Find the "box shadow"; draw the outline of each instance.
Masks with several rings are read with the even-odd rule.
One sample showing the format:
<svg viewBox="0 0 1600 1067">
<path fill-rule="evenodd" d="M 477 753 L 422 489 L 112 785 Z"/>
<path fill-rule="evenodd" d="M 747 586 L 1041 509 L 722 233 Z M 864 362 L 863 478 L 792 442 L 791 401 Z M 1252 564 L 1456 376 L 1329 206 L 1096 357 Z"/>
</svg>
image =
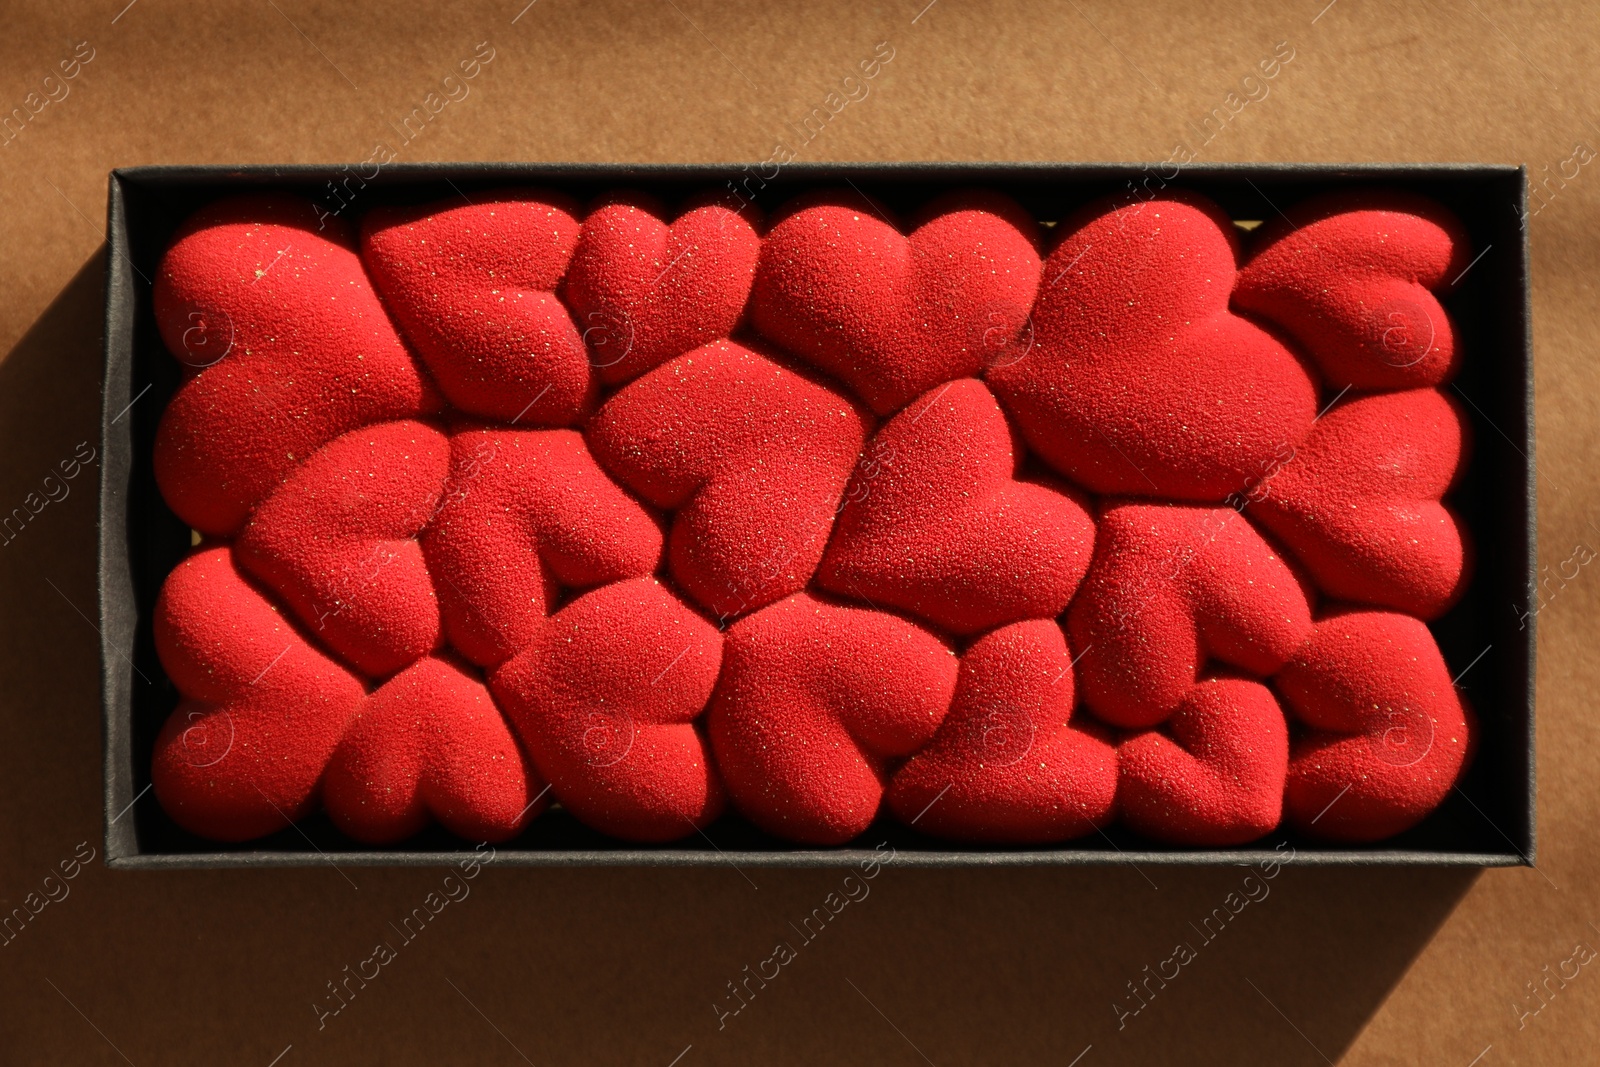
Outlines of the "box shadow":
<svg viewBox="0 0 1600 1067">
<path fill-rule="evenodd" d="M 826 955 L 786 993 L 757 1000 L 737 1029 L 798 1059 L 828 1059 L 847 1046 L 890 1054 L 900 1039 L 840 979 L 847 973 L 937 1060 L 1021 1061 L 1044 1054 L 1068 1062 L 1091 1042 L 1100 1063 L 1272 1062 L 1313 1064 L 1339 1059 L 1478 877 L 1472 869 L 1300 869 L 1290 863 L 1263 899 L 1249 903 L 1220 927 L 1215 917 L 1252 872 L 1241 867 L 1007 871 L 888 871 L 884 906 L 863 905 L 860 924 L 818 952 Z M 479 960 L 478 983 L 516 989 L 525 963 L 505 945 L 538 946 L 543 969 L 555 977 L 601 967 L 663 995 L 636 998 L 616 1036 L 645 1055 L 699 1013 L 709 1031 L 716 1020 L 706 1007 L 739 972 L 738 946 L 763 946 L 820 900 L 819 872 L 767 871 L 756 875 L 773 893 L 772 912 L 751 913 L 732 902 L 748 888 L 729 871 L 500 871 L 483 921 L 462 929 L 451 951 Z M 40 832 L 91 821 L 100 795 L 93 486 L 85 471 L 67 499 L 46 508 L 0 550 L 0 583 L 11 609 L 0 620 L 11 693 L 3 719 L 11 742 L 0 756 L 0 771 L 38 816 Z M 0 468 L 0 501 L 21 501 L 78 441 L 98 441 L 100 311 L 104 295 L 104 251 L 90 258 L 0 364 L 0 432 L 8 460 Z M 241 907 L 324 872 L 262 869 L 212 884 Z M 204 876 L 170 870 L 124 880 L 117 891 L 136 912 L 159 913 L 172 882 Z M 583 1007 L 555 982 L 537 1012 L 552 1024 L 546 1054 L 583 1051 L 582 1039 L 557 1020 Z M 125 952 L 162 968 L 163 924 L 125 930 Z M 298 932 L 307 939 L 332 938 L 358 916 L 341 907 Z M 1181 941 L 1197 953 L 1173 980 L 1150 979 Z M 406 1004 L 394 1001 L 372 1033 L 404 1034 Z M 713 1061 L 734 1053 L 741 1037 L 702 1045 Z M 665 907 L 674 899 L 700 904 L 698 920 Z M 816 1027 L 820 1012 L 834 1016 L 837 1026 Z"/>
<path fill-rule="evenodd" d="M 0 509 L 0 595 L 7 608 L 0 616 L 0 686 L 7 695 L 0 717 L 8 743 L 0 749 L 0 772 L 24 800 L 30 820 L 27 834 L 45 833 L 46 827 L 91 824 L 101 780 L 98 615 L 95 571 L 100 450 L 100 351 L 104 301 L 105 249 L 89 258 L 0 363 Z"/>
</svg>

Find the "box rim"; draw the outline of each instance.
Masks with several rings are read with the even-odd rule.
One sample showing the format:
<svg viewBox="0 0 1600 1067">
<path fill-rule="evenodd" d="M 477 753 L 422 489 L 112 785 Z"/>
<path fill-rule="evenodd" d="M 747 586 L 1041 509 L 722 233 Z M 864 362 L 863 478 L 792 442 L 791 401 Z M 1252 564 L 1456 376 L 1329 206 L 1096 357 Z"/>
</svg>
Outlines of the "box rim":
<svg viewBox="0 0 1600 1067">
<path fill-rule="evenodd" d="M 1530 584 L 1530 603 L 1537 592 L 1538 572 L 1538 532 L 1535 388 L 1536 384 L 1532 324 L 1532 268 L 1528 211 L 1528 170 L 1525 164 L 1514 168 L 1519 180 L 1516 208 L 1520 221 L 1520 240 L 1517 247 L 1522 286 L 1520 303 L 1524 423 L 1524 439 L 1519 447 L 1525 459 L 1523 472 L 1525 520 L 1524 552 Z M 1526 727 L 1526 775 L 1527 849 L 1523 856 L 1524 866 L 1537 867 L 1537 725 L 1536 702 L 1538 612 L 1529 615 L 1524 641 L 1528 667 L 1524 681 L 1528 712 Z"/>
<path fill-rule="evenodd" d="M 953 869 L 972 867 L 1193 867 L 1282 865 L 1336 867 L 1404 866 L 1429 867 L 1515 867 L 1524 865 L 1516 854 L 1462 851 L 1374 850 L 1319 851 L 1305 846 L 1287 856 L 1271 849 L 1106 853 L 1064 849 L 1032 851 L 899 850 L 893 853 L 893 866 Z M 495 866 L 580 868 L 605 867 L 824 869 L 847 867 L 872 862 L 888 863 L 883 853 L 857 847 L 832 851 L 800 848 L 762 852 L 713 851 L 575 850 L 532 851 L 505 847 L 495 851 Z M 134 870 L 340 867 L 452 866 L 475 853 L 465 848 L 457 852 L 413 850 L 342 852 L 230 852 L 152 853 L 107 857 L 108 868 Z"/>
<path fill-rule="evenodd" d="M 100 639 L 104 792 L 103 813 L 107 862 L 118 857 L 138 855 L 135 828 L 131 822 L 119 828 L 117 824 L 138 799 L 130 797 L 119 811 L 112 810 L 133 789 L 132 727 L 132 672 L 116 669 L 121 647 L 132 647 L 131 636 L 114 629 L 120 616 L 111 608 L 117 594 L 132 600 L 133 586 L 126 541 L 127 513 L 125 489 L 132 471 L 131 422 L 118 430 L 111 411 L 127 402 L 131 390 L 134 302 L 130 259 L 127 254 L 125 200 L 121 182 L 114 170 L 109 177 L 107 213 L 106 296 L 102 377 L 100 490 L 97 517 L 97 601 Z"/>
</svg>

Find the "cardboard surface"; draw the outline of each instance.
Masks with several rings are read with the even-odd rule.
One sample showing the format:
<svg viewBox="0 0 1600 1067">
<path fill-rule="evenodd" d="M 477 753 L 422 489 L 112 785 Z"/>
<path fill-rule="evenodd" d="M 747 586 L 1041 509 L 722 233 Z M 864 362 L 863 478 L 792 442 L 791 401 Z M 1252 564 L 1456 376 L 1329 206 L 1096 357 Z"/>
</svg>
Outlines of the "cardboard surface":
<svg viewBox="0 0 1600 1067">
<path fill-rule="evenodd" d="M 20 503 L 97 431 L 106 170 L 140 163 L 361 162 L 382 142 L 402 160 L 767 160 L 779 141 L 800 160 L 1163 160 L 1182 142 L 1202 160 L 1527 162 L 1542 205 L 1531 216 L 1544 598 L 1503 608 L 1539 619 L 1540 847 L 1538 870 L 1247 870 L 1140 869 L 924 871 L 885 865 L 848 895 L 839 870 L 518 870 L 484 863 L 470 881 L 436 870 L 107 871 L 102 864 L 92 464 L 0 551 L 0 676 L 6 743 L 0 747 L 0 908 L 38 911 L 0 950 L 0 1061 L 8 1063 L 813 1063 L 1589 1063 L 1600 1031 L 1600 956 L 1594 651 L 1600 580 L 1582 561 L 1600 541 L 1600 475 L 1595 472 L 1600 181 L 1594 169 L 1597 20 L 1592 12 L 1494 2 L 1172 5 L 938 3 L 785 5 L 744 10 L 704 3 L 387 5 L 370 13 L 288 0 L 246 6 L 11 4 L 0 37 L 0 115 L 22 107 L 0 152 L 0 368 L 0 507 Z M 826 98 L 887 40 L 894 54 L 836 115 Z M 470 81 L 441 82 L 474 58 L 492 52 Z"/>
</svg>

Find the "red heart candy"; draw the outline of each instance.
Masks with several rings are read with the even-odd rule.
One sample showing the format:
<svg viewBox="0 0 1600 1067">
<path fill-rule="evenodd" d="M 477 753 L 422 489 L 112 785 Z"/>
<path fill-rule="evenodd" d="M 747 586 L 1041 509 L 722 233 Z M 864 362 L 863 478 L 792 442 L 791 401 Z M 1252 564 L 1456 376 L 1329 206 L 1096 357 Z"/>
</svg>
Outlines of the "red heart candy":
<svg viewBox="0 0 1600 1067">
<path fill-rule="evenodd" d="M 615 583 L 580 596 L 550 619 L 526 648 L 492 675 L 491 684 L 539 771 L 574 817 L 603 832 L 636 841 L 669 841 L 693 833 L 719 816 L 725 799 L 696 720 L 711 696 L 721 663 L 722 635 L 651 578 Z"/>
<path fill-rule="evenodd" d="M 1437 385 L 1454 376 L 1460 355 L 1451 321 L 1435 296 L 1466 270 L 1469 244 L 1458 219 L 1435 203 L 1403 195 L 1339 195 L 1310 201 L 1293 209 L 1298 226 L 1274 225 L 1262 233 L 1263 243 L 1240 273 L 1233 297 L 1234 306 L 1262 315 L 1285 328 L 1303 344 L 1334 388 L 1397 389 Z"/>
<path fill-rule="evenodd" d="M 998 842 L 1043 843 L 1075 838 L 1111 822 L 1117 790 L 1117 751 L 1096 726 L 1069 725 L 1074 693 L 1071 657 L 1060 629 L 1052 620 L 1030 620 L 1001 628 L 977 640 L 963 656 L 953 702 L 934 739 L 895 773 L 886 800 L 898 819 L 925 832 L 955 839 Z"/>
<path fill-rule="evenodd" d="M 611 197 L 585 218 L 563 290 L 588 343 L 591 362 L 603 383 L 623 383 L 681 354 L 728 335 L 741 318 L 754 276 L 761 240 L 743 215 L 717 203 L 688 208 L 668 226 L 660 206 L 645 196 Z"/>
<path fill-rule="evenodd" d="M 425 828 L 434 818 L 451 832 L 473 841 L 504 841 L 518 834 L 543 807 L 543 785 L 531 774 L 510 729 L 483 684 L 468 671 L 447 659 L 432 656 L 419 660 L 384 684 L 361 705 L 329 764 L 323 783 L 324 806 L 340 829 L 359 840 L 375 844 L 402 840 Z"/>
<path fill-rule="evenodd" d="M 879 416 L 892 413 L 937 384 L 979 373 L 1023 329 L 1038 286 L 1037 224 L 1014 200 L 994 194 L 971 193 L 945 198 L 927 208 L 924 221 L 907 237 L 861 197 L 832 195 L 811 206 L 791 206 L 764 241 L 752 296 L 752 321 L 764 335 L 849 384 Z"/>
<path fill-rule="evenodd" d="M 502 663 L 530 642 L 543 624 L 546 607 L 560 586 L 583 588 L 653 573 L 661 555 L 662 535 L 656 520 L 599 469 L 579 433 L 570 430 L 526 431 L 494 428 L 461 430 L 451 437 L 451 471 L 437 516 L 423 539 L 424 551 L 438 585 L 445 630 L 453 646 L 474 663 L 487 667 Z"/>
<path fill-rule="evenodd" d="M 1466 418 L 1456 403 L 1434 389 L 1364 396 L 1343 403 L 1320 418 L 1293 458 L 1252 490 L 1248 512 L 1291 548 L 1324 592 L 1337 599 L 1375 604 L 1428 618 L 1440 616 L 1459 598 L 1467 582 L 1467 543 L 1462 525 L 1452 510 L 1439 502 L 1465 466 Z"/>
<path fill-rule="evenodd" d="M 380 293 L 451 402 L 464 411 L 495 420 L 537 426 L 574 424 L 593 399 L 594 385 L 585 345 L 567 310 L 555 296 L 578 239 L 577 205 L 563 196 L 515 190 L 478 195 L 470 204 L 373 209 L 364 220 L 361 251 Z"/>
<path fill-rule="evenodd" d="M 316 452 L 259 506 L 234 547 L 240 566 L 280 594 L 302 623 L 323 643 L 369 677 L 385 677 L 427 654 L 442 643 L 438 601 L 416 537 L 436 513 L 448 466 L 448 447 L 445 435 L 425 424 L 410 421 L 384 423 L 347 433 Z"/>
<path fill-rule="evenodd" d="M 874 438 L 868 453 L 875 463 L 856 474 L 817 578 L 821 586 L 835 593 L 903 609 L 957 634 L 976 633 L 1025 618 L 1052 618 L 1065 608 L 1088 567 L 1095 529 L 1087 512 L 1067 495 L 1037 484 L 1015 480 L 1019 458 L 1009 425 L 989 389 L 976 379 L 963 379 L 932 391 L 893 418 Z"/>
<path fill-rule="evenodd" d="M 1062 223 L 1065 236 L 1045 263 L 1038 302 L 1033 313 L 1033 345 L 1025 354 L 996 365 L 985 377 L 1041 459 L 1094 492 L 1219 501 L 1241 488 L 1282 452 L 1302 440 L 1318 408 L 1315 386 L 1294 355 L 1273 337 L 1227 308 L 1236 268 L 1234 229 L 1218 207 L 1198 196 L 1170 194 L 1127 207 L 1092 206 L 1075 222 Z"/>
<path fill-rule="evenodd" d="M 1271 691 L 1259 682 L 1222 678 L 1196 683 L 1164 726 L 1166 731 L 1150 731 L 1128 738 L 1117 748 L 1120 767 L 1119 801 L 1126 826 L 1146 836 L 1170 843 L 1211 846 L 1242 844 L 1263 836 L 1280 824 L 1289 754 L 1288 724 Z"/>
<path fill-rule="evenodd" d="M 367 279 L 347 228 L 336 220 L 322 228 L 312 202 L 283 195 L 252 195 L 221 200 L 196 213 L 183 225 L 156 273 L 153 296 L 156 321 L 170 350 L 191 372 L 162 415 L 153 456 L 155 474 L 166 502 L 188 525 L 210 534 L 229 534 L 244 522 L 251 508 L 318 447 L 345 432 L 376 421 L 417 416 L 438 410 L 440 397 L 395 330 Z"/>
<path fill-rule="evenodd" d="M 1361 842 L 1389 837 L 1415 825 L 1441 803 L 1460 776 L 1473 744 L 1472 718 L 1456 691 L 1447 667 L 1426 625 L 1410 616 L 1352 609 L 1319 621 L 1312 636 L 1273 681 L 1291 713 L 1313 731 L 1293 745 L 1284 801 L 1289 820 L 1303 833 L 1331 840 Z"/>
<path fill-rule="evenodd" d="M 888 760 L 909 756 L 933 738 L 950 705 L 959 665 L 940 639 L 899 617 L 868 609 L 834 605 L 801 592 L 742 619 L 726 632 L 723 671 L 707 718 L 708 732 L 729 794 L 738 809 L 761 828 L 792 841 L 836 845 L 863 833 L 876 817 L 889 774 Z"/>
<path fill-rule="evenodd" d="M 1104 720 L 1126 728 L 1152 727 L 1167 718 L 1190 692 L 1203 665 L 1212 657 L 1265 678 L 1277 671 L 1312 632 L 1307 593 L 1287 564 L 1248 522 L 1232 509 L 1160 505 L 1123 505 L 1110 508 L 1100 517 L 1094 561 L 1068 616 L 1072 644 L 1080 656 L 1079 679 L 1087 704 Z"/>
<path fill-rule="evenodd" d="M 601 408 L 587 434 L 598 461 L 651 504 L 676 511 L 669 542 L 669 560 L 675 580 L 698 602 L 724 619 L 762 606 L 804 588 L 821 559 L 840 501 L 871 420 L 850 401 L 810 376 L 733 342 L 720 341 L 683 356 L 624 387 Z"/>
<path fill-rule="evenodd" d="M 318 782 L 351 717 L 366 695 L 359 680 L 310 644 L 239 572 L 228 547 L 195 551 L 169 574 L 155 606 L 153 634 L 162 665 L 184 698 L 156 739 L 151 772 L 156 796 L 169 815 L 184 829 L 215 840 L 242 841 L 285 829 L 315 808 Z"/>
</svg>

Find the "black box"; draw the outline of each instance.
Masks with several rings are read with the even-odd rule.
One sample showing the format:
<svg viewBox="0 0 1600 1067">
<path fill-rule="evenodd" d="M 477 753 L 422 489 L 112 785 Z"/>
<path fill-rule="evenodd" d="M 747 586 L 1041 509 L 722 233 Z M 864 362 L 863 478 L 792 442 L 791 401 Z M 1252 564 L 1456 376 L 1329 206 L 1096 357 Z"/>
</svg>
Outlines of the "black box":
<svg viewBox="0 0 1600 1067">
<path fill-rule="evenodd" d="M 560 189 L 585 200 L 603 189 L 642 188 L 671 199 L 735 184 L 769 209 L 805 187 L 850 185 L 891 209 L 920 203 L 946 187 L 983 186 L 1011 194 L 1041 220 L 1057 220 L 1092 198 L 1163 180 L 1211 196 L 1237 220 L 1266 220 L 1308 196 L 1344 188 L 1378 187 L 1416 192 L 1450 207 L 1465 223 L 1476 259 L 1447 303 L 1466 348 L 1462 373 L 1452 387 L 1472 416 L 1474 445 L 1465 480 L 1452 496 L 1476 545 L 1476 574 L 1464 601 L 1431 627 L 1452 670 L 1478 716 L 1481 734 L 1476 758 L 1445 803 L 1417 827 L 1380 845 L 1342 848 L 1278 833 L 1247 849 L 1193 850 L 1154 845 L 1119 828 L 1057 847 L 956 847 L 882 820 L 852 846 L 809 850 L 775 839 L 730 814 L 696 839 L 645 847 L 605 838 L 557 809 L 536 819 L 521 837 L 500 847 L 497 863 L 533 866 L 845 866 L 859 863 L 883 840 L 897 849 L 896 864 L 942 867 L 1113 864 L 1251 864 L 1283 859 L 1274 846 L 1290 842 L 1297 865 L 1532 865 L 1535 854 L 1534 615 L 1537 602 L 1533 387 L 1524 168 L 1498 165 L 1223 165 L 1193 166 L 1122 164 L 807 164 L 764 175 L 754 166 L 441 164 L 368 165 L 138 167 L 110 173 L 99 568 L 105 761 L 106 861 L 114 868 L 288 867 L 327 863 L 378 866 L 444 866 L 473 846 L 434 828 L 396 849 L 369 848 L 343 837 L 323 815 L 245 846 L 224 846 L 192 836 L 172 823 L 149 794 L 152 743 L 178 698 L 155 653 L 149 621 L 161 580 L 190 547 L 190 531 L 163 503 L 152 475 L 151 454 L 158 418 L 179 381 L 179 364 L 166 352 L 153 321 L 150 283 L 171 233 L 186 216 L 210 199 L 250 190 L 285 189 L 323 200 L 330 212 L 347 200 L 354 216 L 377 204 L 442 200 L 475 189 L 514 184 Z"/>
</svg>

